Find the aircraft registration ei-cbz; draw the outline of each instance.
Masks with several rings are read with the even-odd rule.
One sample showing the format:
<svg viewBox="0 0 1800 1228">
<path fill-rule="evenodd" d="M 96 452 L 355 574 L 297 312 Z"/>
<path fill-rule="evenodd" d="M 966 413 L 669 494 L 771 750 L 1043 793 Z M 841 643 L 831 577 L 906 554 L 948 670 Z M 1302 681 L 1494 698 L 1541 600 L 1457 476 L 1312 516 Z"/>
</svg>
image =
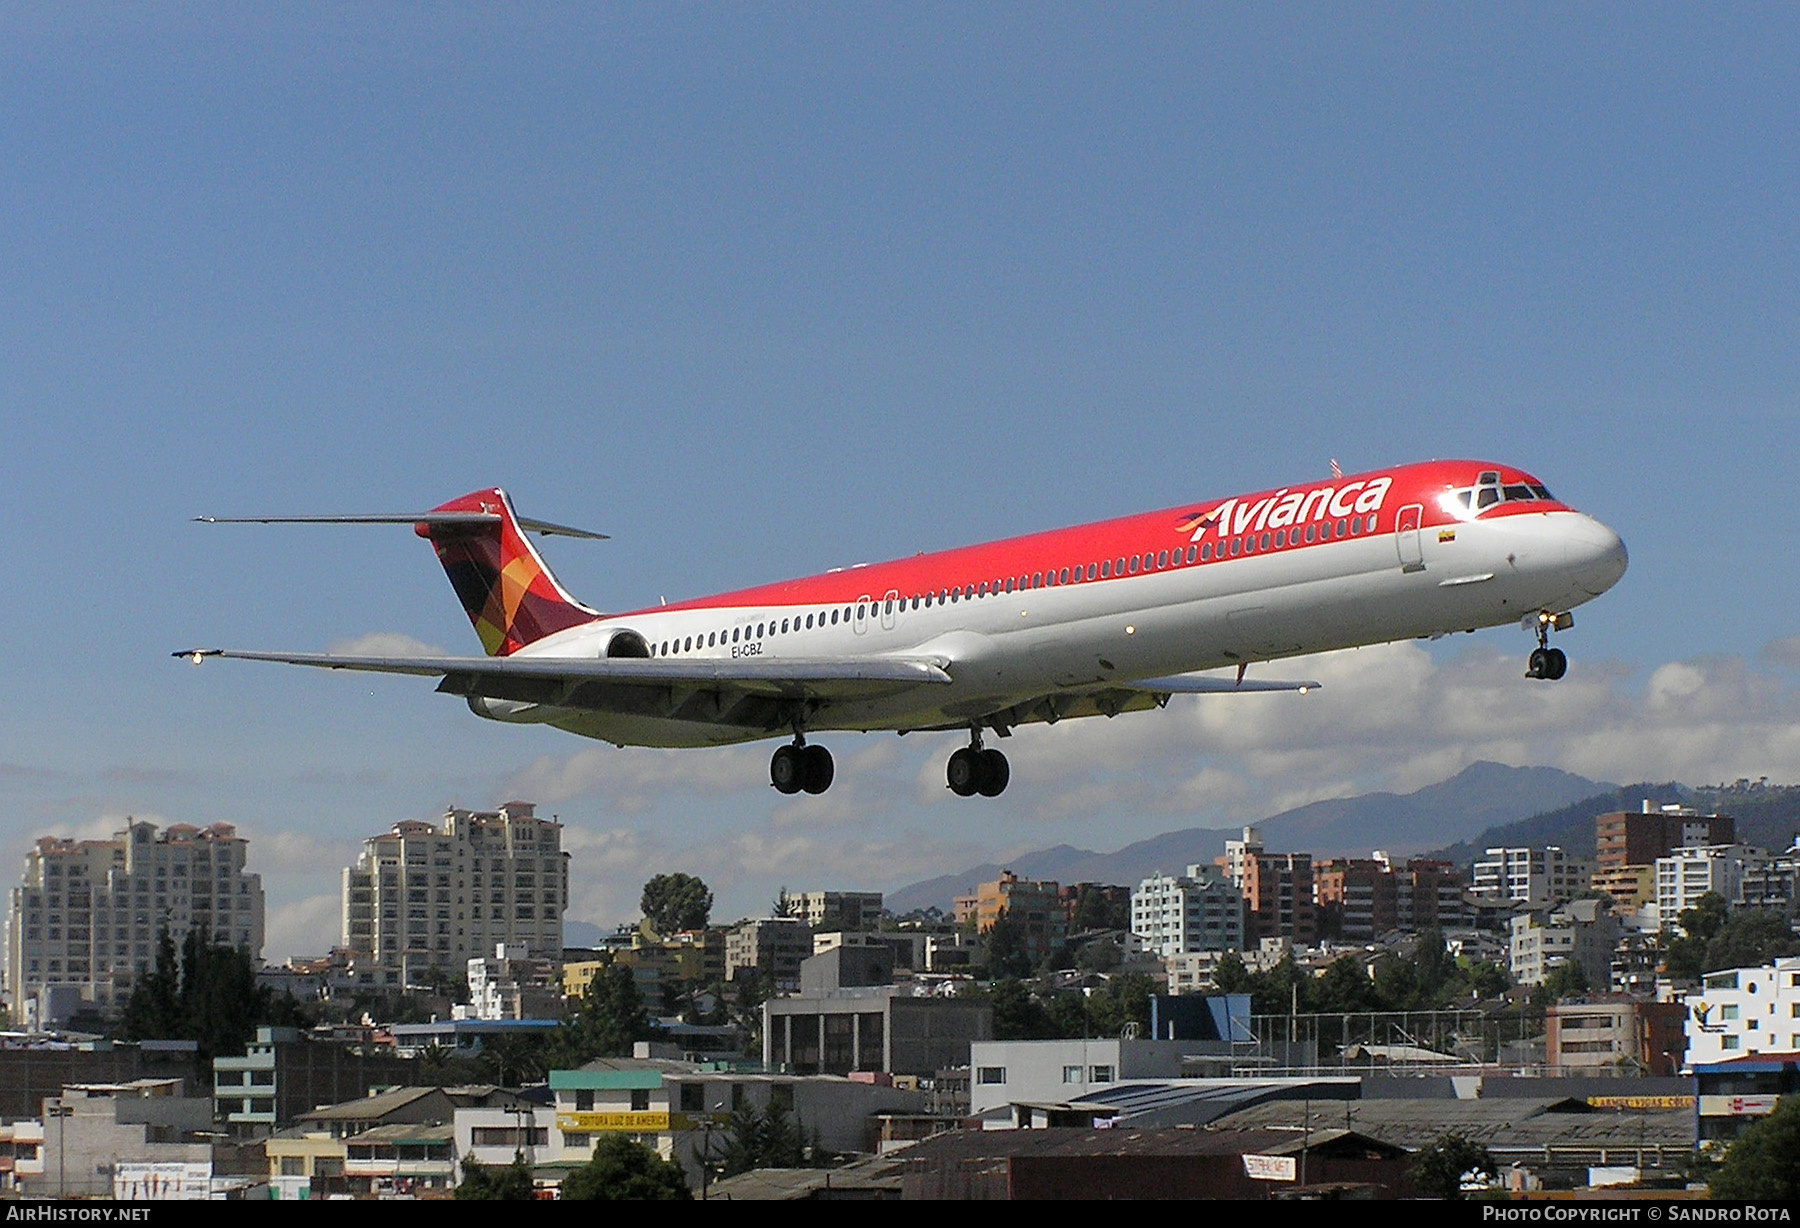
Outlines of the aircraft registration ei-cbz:
<svg viewBox="0 0 1800 1228">
<path fill-rule="evenodd" d="M 1519 622 L 1537 635 L 1526 676 L 1555 681 L 1568 665 L 1548 636 L 1573 624 L 1569 610 L 1609 590 L 1626 571 L 1627 551 L 1615 531 L 1558 501 L 1533 475 L 1487 461 L 1433 461 L 1217 500 L 609 615 L 577 602 L 553 577 L 525 535 L 604 536 L 517 516 L 502 489 L 478 490 L 427 512 L 390 515 L 202 518 L 214 522 L 407 523 L 432 544 L 488 655 L 408 657 L 200 650 L 177 653 L 194 661 L 223 657 L 440 678 L 437 691 L 464 697 L 475 714 L 503 722 L 538 723 L 623 746 L 699 747 L 791 736 L 771 757 L 771 784 L 783 793 L 824 793 L 834 777 L 830 752 L 808 737 L 827 731 L 967 731 L 970 742 L 949 757 L 946 783 L 958 796 L 1000 795 L 1010 778 L 1006 756 L 982 740 L 1026 724 L 1160 708 L 1174 695 L 1308 690 L 1318 683 L 1246 678 L 1250 663 Z"/>
</svg>

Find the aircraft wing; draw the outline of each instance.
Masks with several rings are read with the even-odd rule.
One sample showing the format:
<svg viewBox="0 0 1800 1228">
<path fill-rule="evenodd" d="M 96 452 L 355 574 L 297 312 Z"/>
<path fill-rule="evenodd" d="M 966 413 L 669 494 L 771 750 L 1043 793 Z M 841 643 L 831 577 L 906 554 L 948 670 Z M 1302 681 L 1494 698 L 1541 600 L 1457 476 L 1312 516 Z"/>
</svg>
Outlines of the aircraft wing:
<svg viewBox="0 0 1800 1228">
<path fill-rule="evenodd" d="M 1156 678 L 1140 679 L 1124 684 L 1129 689 L 1166 694 L 1220 694 L 1262 692 L 1296 692 L 1304 694 L 1311 690 L 1320 689 L 1322 684 L 1316 681 L 1297 681 L 1246 679 L 1236 679 L 1196 673 L 1190 673 Z"/>
<path fill-rule="evenodd" d="M 1322 685 L 1315 681 L 1254 680 L 1195 673 L 1150 678 L 1098 683 L 1034 697 L 997 708 L 977 702 L 958 714 L 1005 732 L 1014 726 L 1039 722 L 1054 723 L 1066 719 L 1099 715 L 1107 717 L 1165 707 L 1174 694 L 1218 694 L 1289 691 L 1305 693 Z M 936 730 L 967 728 L 965 723 L 949 723 L 930 727 Z"/>
<path fill-rule="evenodd" d="M 198 664 L 211 657 L 272 662 L 334 669 L 440 677 L 439 692 L 600 710 L 637 709 L 641 704 L 619 702 L 625 692 L 732 693 L 774 699 L 850 700 L 888 694 L 914 686 L 950 683 L 944 659 L 936 657 L 872 657 L 849 659 L 575 658 L 522 655 L 455 657 L 360 656 L 209 649 L 175 653 Z"/>
</svg>

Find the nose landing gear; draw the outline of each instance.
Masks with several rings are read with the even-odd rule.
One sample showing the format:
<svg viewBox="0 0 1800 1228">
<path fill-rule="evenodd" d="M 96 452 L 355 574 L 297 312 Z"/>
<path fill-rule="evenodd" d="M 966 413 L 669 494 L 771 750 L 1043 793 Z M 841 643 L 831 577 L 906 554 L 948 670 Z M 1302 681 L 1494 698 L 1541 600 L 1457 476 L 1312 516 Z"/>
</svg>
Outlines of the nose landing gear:
<svg viewBox="0 0 1800 1228">
<path fill-rule="evenodd" d="M 948 788 L 958 796 L 969 797 L 978 793 L 987 797 L 997 797 L 1005 790 L 1010 778 L 1010 767 L 1003 753 L 995 749 L 983 749 L 979 729 L 972 733 L 971 745 L 954 752 L 948 761 L 946 773 Z"/>
<path fill-rule="evenodd" d="M 797 734 L 793 744 L 778 748 L 772 755 L 770 769 L 771 785 L 784 794 L 795 794 L 803 790 L 810 794 L 822 794 L 829 788 L 834 777 L 834 765 L 832 757 L 826 747 L 806 744 L 802 735 Z"/>
<path fill-rule="evenodd" d="M 1534 616 L 1528 616 L 1528 625 L 1534 620 L 1538 646 L 1530 655 L 1526 674 L 1528 678 L 1542 680 L 1559 680 L 1565 675 L 1568 665 L 1566 654 L 1560 649 L 1548 646 L 1550 630 L 1565 630 L 1573 626 L 1572 614 L 1541 611 Z"/>
</svg>

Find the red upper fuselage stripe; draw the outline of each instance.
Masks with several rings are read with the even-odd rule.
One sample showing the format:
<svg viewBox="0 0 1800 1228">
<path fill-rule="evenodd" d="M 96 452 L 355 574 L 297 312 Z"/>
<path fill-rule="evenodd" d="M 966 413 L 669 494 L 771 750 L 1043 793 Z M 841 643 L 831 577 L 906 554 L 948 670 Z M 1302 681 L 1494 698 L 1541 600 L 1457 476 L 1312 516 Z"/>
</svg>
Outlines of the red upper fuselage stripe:
<svg viewBox="0 0 1800 1228">
<path fill-rule="evenodd" d="M 1300 524 L 1375 514 L 1375 534 L 1392 533 L 1400 510 L 1417 506 L 1422 530 L 1461 525 L 1468 517 L 1452 515 L 1442 504 L 1445 492 L 1470 486 L 1481 473 L 1498 471 L 1502 483 L 1538 484 L 1536 479 L 1513 467 L 1478 461 L 1433 461 L 1223 499 L 1191 503 L 1164 510 L 832 572 L 660 606 L 635 613 L 751 607 L 846 605 L 895 593 L 903 597 L 1027 577 L 1068 568 L 1142 557 L 1145 552 L 1184 551 L 1191 544 L 1214 543 L 1214 563 L 1222 561 L 1216 544 L 1252 531 L 1273 531 L 1270 520 L 1276 508 L 1306 509 Z M 1556 500 L 1498 504 L 1482 512 L 1481 519 L 1571 510 Z M 1385 479 L 1378 503 L 1353 514 L 1354 499 Z M 1312 549 L 1329 542 L 1284 545 L 1283 550 Z M 1109 579 L 1134 578 L 1130 572 Z M 1227 523 L 1215 522 L 1222 511 Z"/>
</svg>

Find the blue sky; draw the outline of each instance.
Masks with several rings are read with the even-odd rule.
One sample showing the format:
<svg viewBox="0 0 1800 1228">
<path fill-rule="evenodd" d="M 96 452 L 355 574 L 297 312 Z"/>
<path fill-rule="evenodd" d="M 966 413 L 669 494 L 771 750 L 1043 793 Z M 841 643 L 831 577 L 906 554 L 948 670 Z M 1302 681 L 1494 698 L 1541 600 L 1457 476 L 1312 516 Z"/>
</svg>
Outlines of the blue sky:
<svg viewBox="0 0 1800 1228">
<path fill-rule="evenodd" d="M 1058 840 L 1106 849 L 1171 827 L 1236 823 L 1314 796 L 1426 784 L 1481 756 L 1603 777 L 1800 778 L 1800 582 L 1788 556 L 1800 383 L 1796 12 L 1779 6 L 737 6 L 12 6 L 0 13 L 0 396 L 18 643 L 0 662 L 0 849 L 48 832 L 102 834 L 126 814 L 242 825 L 271 890 L 271 956 L 323 948 L 335 926 L 336 872 L 363 837 L 402 819 L 524 795 L 569 823 L 579 920 L 626 920 L 650 872 L 703 872 L 732 916 L 760 909 L 777 886 L 880 888 Z M 1332 685 L 1317 696 L 1257 698 L 1019 734 L 1010 793 L 984 806 L 943 795 L 944 738 L 839 738 L 840 784 L 823 800 L 778 799 L 766 785 L 766 749 L 678 754 L 593 747 L 548 730 L 495 727 L 416 682 L 170 662 L 185 645 L 318 649 L 382 633 L 467 652 L 475 641 L 432 558 L 405 529 L 201 528 L 194 514 L 408 510 L 499 482 L 528 514 L 609 531 L 610 543 L 550 542 L 546 555 L 572 591 L 611 609 L 1301 479 L 1326 471 L 1456 454 L 1515 462 L 1625 535 L 1633 569 L 1566 640 L 1575 668 L 1555 692 L 1520 678 L 1527 637 L 1506 630 L 1307 663 Z"/>
</svg>

